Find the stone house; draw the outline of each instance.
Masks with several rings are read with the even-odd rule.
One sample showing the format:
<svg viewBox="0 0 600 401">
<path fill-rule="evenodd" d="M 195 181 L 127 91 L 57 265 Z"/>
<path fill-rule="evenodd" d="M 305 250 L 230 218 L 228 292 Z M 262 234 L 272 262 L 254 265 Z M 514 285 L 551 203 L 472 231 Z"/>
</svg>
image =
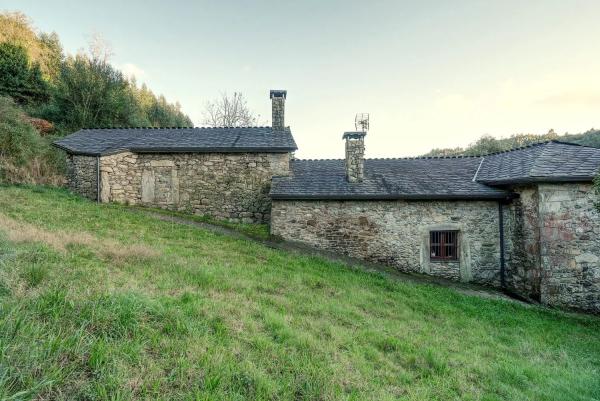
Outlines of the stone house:
<svg viewBox="0 0 600 401">
<path fill-rule="evenodd" d="M 273 127 L 85 129 L 58 141 L 56 145 L 68 152 L 68 186 L 75 192 L 101 202 L 113 201 L 159 207 L 245 222 L 270 222 L 272 234 L 283 238 L 370 261 L 391 265 L 402 271 L 422 273 L 498 287 L 550 305 L 600 312 L 600 215 L 594 207 L 595 195 L 591 184 L 600 167 L 600 149 L 553 141 L 486 156 L 388 159 L 365 159 L 365 132 L 344 133 L 346 157 L 340 160 L 296 160 L 292 155 L 296 145 L 289 128 L 284 126 L 285 91 L 271 91 Z"/>
<path fill-rule="evenodd" d="M 553 141 L 495 154 L 475 157 L 442 157 L 391 159 L 364 159 L 365 132 L 344 133 L 346 160 L 291 160 L 287 177 L 274 177 L 272 189 L 271 233 L 281 237 L 366 260 L 391 265 L 402 271 L 422 273 L 504 288 L 522 296 L 539 300 L 545 304 L 600 312 L 600 215 L 594 207 L 595 197 L 592 182 L 600 167 L 600 149 Z"/>
<path fill-rule="evenodd" d="M 284 176 L 289 173 L 289 161 L 293 151 L 297 148 L 289 127 L 285 127 L 284 118 L 286 91 L 271 91 L 273 122 L 271 127 L 172 128 L 121 128 L 83 129 L 54 143 L 67 152 L 67 173 L 68 185 L 71 190 L 88 198 L 102 202 L 115 202 L 164 208 L 244 222 L 268 222 L 270 218 L 270 202 L 269 191 L 273 175 Z"/>
</svg>

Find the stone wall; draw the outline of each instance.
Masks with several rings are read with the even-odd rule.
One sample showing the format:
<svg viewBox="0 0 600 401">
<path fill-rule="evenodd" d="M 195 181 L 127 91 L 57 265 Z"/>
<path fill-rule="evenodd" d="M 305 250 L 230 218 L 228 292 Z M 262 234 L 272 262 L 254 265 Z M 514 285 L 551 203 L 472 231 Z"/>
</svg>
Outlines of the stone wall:
<svg viewBox="0 0 600 401">
<path fill-rule="evenodd" d="M 542 274 L 541 281 L 541 301 L 546 304 L 600 312 L 600 215 L 594 207 L 595 195 L 591 184 L 543 184 L 539 185 L 539 214 Z"/>
<path fill-rule="evenodd" d="M 125 152 L 101 158 L 101 200 L 158 207 L 203 215 L 209 215 L 216 218 L 247 222 L 269 222 L 271 202 L 268 195 L 272 176 L 289 174 L 289 153 L 188 153 L 166 154 L 138 154 Z"/>
<path fill-rule="evenodd" d="M 506 249 L 507 267 L 506 282 L 508 289 L 523 296 L 540 301 L 541 264 L 540 257 L 539 201 L 537 186 L 512 187 L 513 191 L 519 194 L 519 198 L 513 200 L 511 204 L 506 206 L 506 213 L 512 224 L 505 224 Z"/>
<path fill-rule="evenodd" d="M 97 200 L 97 158 L 93 156 L 67 155 L 67 160 L 66 167 L 67 185 L 70 190 L 85 197 L 93 200 Z"/>
<path fill-rule="evenodd" d="M 271 232 L 286 239 L 299 242 L 366 260 L 394 266 L 402 271 L 425 273 L 457 280 L 469 281 L 498 286 L 500 282 L 500 260 L 498 203 L 490 201 L 295 201 L 273 200 Z M 459 230 L 459 260 L 451 262 L 431 261 L 429 255 L 429 233 L 433 230 Z M 509 217 L 507 224 L 512 224 Z"/>
</svg>

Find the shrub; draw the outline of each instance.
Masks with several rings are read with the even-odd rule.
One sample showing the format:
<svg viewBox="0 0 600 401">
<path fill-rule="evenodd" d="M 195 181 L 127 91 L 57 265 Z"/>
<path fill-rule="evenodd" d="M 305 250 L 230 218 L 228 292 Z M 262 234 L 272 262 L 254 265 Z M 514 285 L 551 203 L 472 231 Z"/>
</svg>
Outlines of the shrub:
<svg viewBox="0 0 600 401">
<path fill-rule="evenodd" d="M 60 184 L 63 180 L 60 175 L 60 167 L 62 160 L 57 156 L 57 152 L 50 147 L 50 138 L 44 140 L 35 128 L 29 123 L 27 115 L 16 105 L 12 99 L 5 97 L 0 97 L 0 181 L 15 183 Z"/>
<path fill-rule="evenodd" d="M 40 135 L 32 125 L 28 123 L 26 114 L 9 98 L 5 97 L 0 97 L 0 156 L 4 159 L 10 159 L 15 164 L 20 166 L 40 151 L 42 145 L 42 141 Z"/>
</svg>

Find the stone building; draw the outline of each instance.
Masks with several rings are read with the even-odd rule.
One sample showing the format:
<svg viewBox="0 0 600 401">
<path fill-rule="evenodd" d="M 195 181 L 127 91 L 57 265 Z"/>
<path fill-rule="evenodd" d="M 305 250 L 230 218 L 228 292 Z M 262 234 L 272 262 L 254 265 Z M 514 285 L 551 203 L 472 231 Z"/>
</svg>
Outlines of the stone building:
<svg viewBox="0 0 600 401">
<path fill-rule="evenodd" d="M 364 159 L 364 132 L 350 132 L 343 135 L 346 142 L 346 160 L 291 160 L 289 176 L 274 178 L 271 190 L 272 206 L 271 231 L 281 237 L 366 260 L 392 265 L 402 271 L 424 273 L 467 282 L 474 282 L 503 288 L 546 304 L 600 312 L 600 216 L 594 207 L 595 199 L 592 181 L 600 166 L 600 149 L 552 141 L 487 156 L 390 159 Z"/>
<path fill-rule="evenodd" d="M 295 160 L 291 155 L 297 146 L 284 120 L 286 91 L 271 91 L 273 127 L 213 128 L 187 128 L 85 129 L 58 141 L 56 145 L 68 152 L 68 185 L 74 192 L 101 202 L 111 201 L 165 208 L 243 222 L 270 222 L 273 235 L 370 261 L 384 263 L 406 272 L 416 272 L 499 287 L 550 305 L 600 312 L 600 215 L 594 207 L 596 201 L 591 182 L 600 167 L 600 149 L 552 141 L 487 156 L 389 159 L 365 159 L 365 132 L 344 133 L 346 158 L 339 160 Z"/>
<path fill-rule="evenodd" d="M 54 143 L 67 152 L 67 174 L 69 189 L 88 198 L 102 202 L 116 202 L 157 207 L 211 216 L 218 218 L 246 222 L 268 222 L 270 211 L 269 189 L 273 175 L 284 176 L 289 173 L 289 162 L 292 152 L 297 148 L 289 127 L 285 127 L 284 114 L 286 91 L 271 91 L 273 118 L 273 127 L 170 128 L 126 128 L 84 129 Z"/>
</svg>

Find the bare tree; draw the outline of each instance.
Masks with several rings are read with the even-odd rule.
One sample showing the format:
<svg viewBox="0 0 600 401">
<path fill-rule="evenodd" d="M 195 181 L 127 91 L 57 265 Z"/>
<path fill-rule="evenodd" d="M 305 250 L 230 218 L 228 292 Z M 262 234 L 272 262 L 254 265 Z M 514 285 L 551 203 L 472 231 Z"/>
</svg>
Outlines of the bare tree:
<svg viewBox="0 0 600 401">
<path fill-rule="evenodd" d="M 100 62 L 108 63 L 114 54 L 112 46 L 100 33 L 94 32 L 90 37 L 88 41 L 88 49 L 90 56 L 93 60 L 102 61 Z"/>
<path fill-rule="evenodd" d="M 207 102 L 203 114 L 203 125 L 215 127 L 232 127 L 253 126 L 257 125 L 261 115 L 256 115 L 248 109 L 247 102 L 242 93 L 238 92 L 234 92 L 232 96 L 228 96 L 224 91 L 220 97 L 212 101 Z"/>
</svg>

